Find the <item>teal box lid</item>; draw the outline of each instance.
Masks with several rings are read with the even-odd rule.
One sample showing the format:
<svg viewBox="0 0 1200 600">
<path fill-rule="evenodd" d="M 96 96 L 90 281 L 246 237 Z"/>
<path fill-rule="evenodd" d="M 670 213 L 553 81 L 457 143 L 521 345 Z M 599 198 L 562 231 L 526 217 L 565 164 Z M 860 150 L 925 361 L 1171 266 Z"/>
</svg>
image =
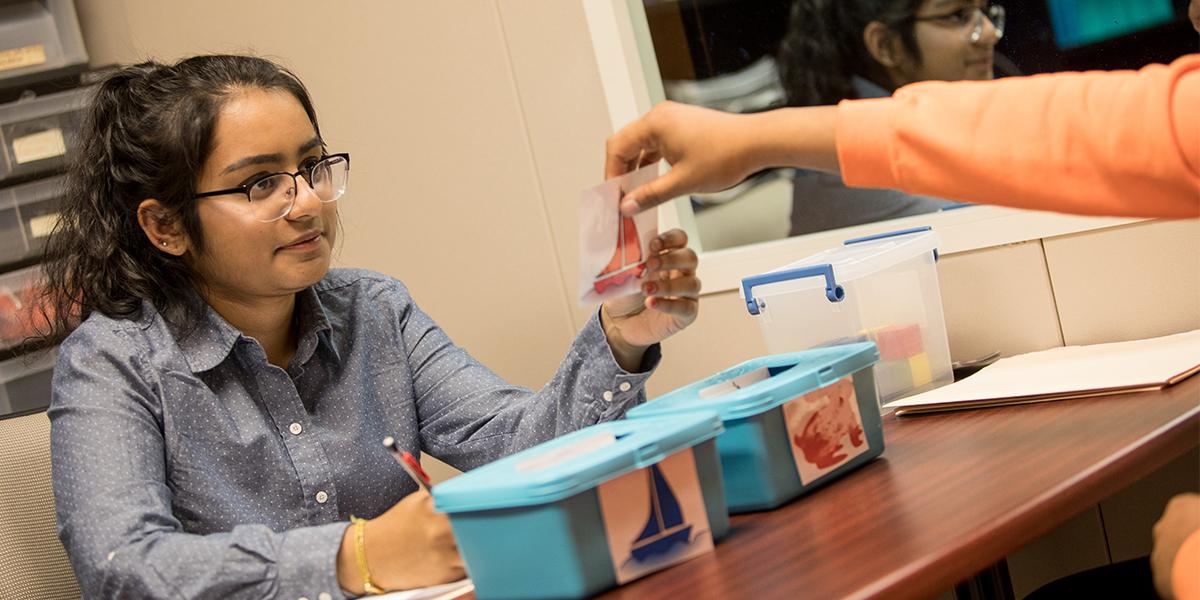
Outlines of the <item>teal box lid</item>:
<svg viewBox="0 0 1200 600">
<path fill-rule="evenodd" d="M 603 423 L 582 429 L 472 470 L 433 487 L 431 491 L 436 510 L 451 513 L 530 506 L 554 502 L 587 490 L 616 477 L 658 462 L 674 453 L 715 437 L 723 431 L 722 421 L 714 411 L 699 411 L 691 414 Z"/>
<path fill-rule="evenodd" d="M 860 342 L 761 357 L 747 361 L 636 407 L 627 414 L 631 418 L 670 415 L 693 411 L 716 411 L 723 421 L 749 418 L 775 408 L 799 396 L 830 384 L 877 362 L 880 356 L 874 342 Z M 754 381 L 741 386 L 735 383 Z"/>
</svg>

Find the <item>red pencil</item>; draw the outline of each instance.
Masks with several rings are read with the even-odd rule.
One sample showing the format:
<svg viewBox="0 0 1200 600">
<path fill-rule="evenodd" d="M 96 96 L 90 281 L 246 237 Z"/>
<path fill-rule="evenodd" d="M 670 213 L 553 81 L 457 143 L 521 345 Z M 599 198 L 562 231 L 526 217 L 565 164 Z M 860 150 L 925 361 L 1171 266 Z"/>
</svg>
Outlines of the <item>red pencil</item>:
<svg viewBox="0 0 1200 600">
<path fill-rule="evenodd" d="M 383 439 L 384 447 L 387 448 L 394 458 L 407 473 L 418 485 L 424 491 L 429 492 L 431 485 L 430 479 L 421 466 L 419 462 L 410 452 L 401 450 L 393 437 L 389 436 Z"/>
</svg>

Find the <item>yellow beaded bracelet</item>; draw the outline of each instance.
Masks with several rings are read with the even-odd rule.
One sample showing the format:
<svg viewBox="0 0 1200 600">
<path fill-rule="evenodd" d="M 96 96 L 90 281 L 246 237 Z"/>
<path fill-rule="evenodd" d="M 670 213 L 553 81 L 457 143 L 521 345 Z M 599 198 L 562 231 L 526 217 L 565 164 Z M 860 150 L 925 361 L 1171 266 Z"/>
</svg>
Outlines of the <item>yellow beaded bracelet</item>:
<svg viewBox="0 0 1200 600">
<path fill-rule="evenodd" d="M 379 594 L 384 593 L 384 590 L 374 585 L 371 580 L 366 558 L 365 547 L 365 527 L 367 520 L 351 516 L 351 521 L 355 528 L 355 545 L 356 557 L 363 583 L 365 592 L 371 594 Z"/>
</svg>

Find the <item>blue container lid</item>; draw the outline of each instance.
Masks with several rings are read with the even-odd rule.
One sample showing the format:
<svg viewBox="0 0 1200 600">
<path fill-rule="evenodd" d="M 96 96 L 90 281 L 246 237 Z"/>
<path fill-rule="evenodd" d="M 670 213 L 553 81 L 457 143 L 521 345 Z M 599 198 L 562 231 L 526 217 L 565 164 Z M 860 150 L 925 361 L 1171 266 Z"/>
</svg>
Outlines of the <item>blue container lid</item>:
<svg viewBox="0 0 1200 600">
<path fill-rule="evenodd" d="M 716 411 L 724 422 L 752 417 L 782 405 L 798 396 L 823 387 L 877 362 L 880 356 L 874 342 L 858 342 L 801 351 L 767 356 L 747 361 L 700 381 L 678 389 L 629 411 L 628 417 L 675 415 L 692 411 Z M 751 384 L 714 397 L 703 397 L 700 392 L 722 383 L 765 368 L 769 377 Z"/>
<path fill-rule="evenodd" d="M 700 411 L 691 414 L 633 420 L 623 420 L 593 425 L 480 467 L 437 485 L 431 490 L 435 506 L 440 511 L 451 513 L 530 506 L 554 502 L 585 491 L 613 478 L 658 462 L 676 452 L 715 437 L 724 430 L 717 413 Z"/>
</svg>

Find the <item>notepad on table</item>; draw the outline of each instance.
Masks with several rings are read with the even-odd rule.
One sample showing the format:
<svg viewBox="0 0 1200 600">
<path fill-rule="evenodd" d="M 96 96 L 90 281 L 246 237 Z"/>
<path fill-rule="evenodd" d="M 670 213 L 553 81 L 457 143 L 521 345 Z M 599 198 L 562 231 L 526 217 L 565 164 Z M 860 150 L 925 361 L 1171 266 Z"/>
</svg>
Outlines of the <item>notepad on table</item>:
<svg viewBox="0 0 1200 600">
<path fill-rule="evenodd" d="M 384 600 L 455 600 L 465 597 L 474 591 L 474 586 L 469 578 L 454 582 L 416 589 L 392 592 L 369 597 L 373 599 Z"/>
<path fill-rule="evenodd" d="M 924 413 L 1039 402 L 1157 390 L 1170 386 L 1200 371 L 1200 329 L 1188 332 L 1150 339 L 1082 346 L 1061 347 L 1002 359 L 963 380 L 940 388 L 888 403 L 885 407 L 893 409 L 898 416 Z"/>
</svg>

